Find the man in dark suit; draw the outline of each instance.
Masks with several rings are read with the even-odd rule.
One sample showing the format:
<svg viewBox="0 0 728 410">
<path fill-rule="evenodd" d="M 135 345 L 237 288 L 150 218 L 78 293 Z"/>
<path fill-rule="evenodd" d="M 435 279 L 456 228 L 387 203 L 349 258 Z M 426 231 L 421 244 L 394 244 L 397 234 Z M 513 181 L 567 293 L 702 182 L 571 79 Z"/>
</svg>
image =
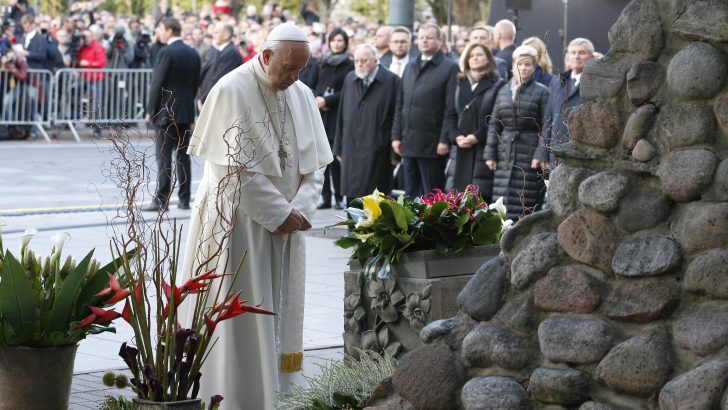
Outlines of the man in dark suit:
<svg viewBox="0 0 728 410">
<path fill-rule="evenodd" d="M 403 26 L 399 26 L 394 28 L 390 34 L 389 51 L 380 57 L 380 65 L 390 70 L 401 78 L 405 68 L 408 63 L 416 58 L 418 54 L 417 50 L 412 49 L 412 35 L 409 29 Z"/>
<path fill-rule="evenodd" d="M 155 196 L 151 205 L 142 210 L 151 211 L 166 210 L 173 187 L 171 156 L 175 153 L 177 181 L 179 185 L 179 209 L 189 209 L 191 178 L 191 163 L 187 151 L 191 133 L 190 129 L 195 119 L 195 110 L 194 99 L 199 85 L 200 67 L 200 59 L 196 51 L 183 43 L 180 37 L 182 27 L 176 18 L 165 17 L 160 22 L 160 40 L 167 44 L 156 57 L 146 110 L 146 120 L 148 124 L 154 124 L 159 127 L 155 137 L 155 145 L 158 168 L 158 182 Z"/>
<path fill-rule="evenodd" d="M 357 45 L 354 55 L 355 70 L 346 75 L 342 89 L 334 145 L 334 153 L 341 163 L 341 191 L 349 200 L 371 194 L 375 188 L 384 193 L 389 193 L 392 179 L 390 160 L 390 139 L 400 82 L 399 77 L 377 64 L 376 51 L 370 44 Z"/>
<path fill-rule="evenodd" d="M 587 62 L 593 58 L 594 48 L 592 42 L 584 38 L 576 38 L 570 42 L 567 48 L 567 59 L 570 69 L 560 75 L 561 87 L 554 91 L 549 100 L 549 106 L 544 119 L 544 126 L 541 133 L 537 158 L 542 169 L 549 169 L 556 166 L 556 159 L 550 151 L 551 146 L 567 143 L 570 139 L 567 126 L 568 118 L 575 107 L 585 103 L 580 94 L 580 82 L 583 69 Z"/>
<path fill-rule="evenodd" d="M 402 157 L 402 164 L 405 180 L 405 191 L 408 196 L 419 196 L 429 192 L 434 188 L 443 189 L 445 184 L 444 170 L 450 144 L 449 137 L 442 132 L 443 119 L 448 104 L 452 104 L 456 81 L 456 76 L 459 70 L 457 63 L 445 57 L 440 48 L 440 28 L 431 22 L 422 25 L 418 32 L 417 43 L 421 55 L 407 65 L 403 74 L 401 91 L 398 97 L 395 119 L 392 132 L 392 147 L 396 153 Z"/>
<path fill-rule="evenodd" d="M 210 61 L 203 67 L 201 77 L 201 84 L 198 98 L 200 107 L 204 102 L 209 92 L 218 80 L 228 73 L 242 64 L 243 58 L 238 49 L 233 42 L 234 29 L 231 25 L 220 22 L 215 27 L 215 44 Z"/>
</svg>

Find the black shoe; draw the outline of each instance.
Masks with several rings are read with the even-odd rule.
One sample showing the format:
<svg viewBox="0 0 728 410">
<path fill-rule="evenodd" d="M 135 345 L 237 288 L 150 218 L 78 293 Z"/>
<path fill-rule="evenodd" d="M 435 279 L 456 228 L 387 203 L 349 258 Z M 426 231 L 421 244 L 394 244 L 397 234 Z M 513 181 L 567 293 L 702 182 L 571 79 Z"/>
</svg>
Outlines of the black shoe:
<svg viewBox="0 0 728 410">
<path fill-rule="evenodd" d="M 321 202 L 317 207 L 317 209 L 321 210 L 322 209 L 330 209 L 331 207 L 331 203 L 329 202 Z"/>
<path fill-rule="evenodd" d="M 155 200 L 153 200 L 151 204 L 142 207 L 141 210 L 144 212 L 159 212 L 160 210 L 165 213 L 168 209 L 168 208 L 166 204 L 162 205 L 159 201 Z"/>
<path fill-rule="evenodd" d="M 184 210 L 188 210 L 190 209 L 190 205 L 189 201 L 179 201 L 178 206 L 178 208 Z"/>
</svg>

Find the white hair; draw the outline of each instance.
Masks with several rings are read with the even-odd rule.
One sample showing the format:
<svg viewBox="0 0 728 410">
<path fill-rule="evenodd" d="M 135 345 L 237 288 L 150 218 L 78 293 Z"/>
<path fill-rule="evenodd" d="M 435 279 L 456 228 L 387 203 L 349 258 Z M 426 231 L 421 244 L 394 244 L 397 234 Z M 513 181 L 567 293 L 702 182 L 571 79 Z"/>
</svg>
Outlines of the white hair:
<svg viewBox="0 0 728 410">
<path fill-rule="evenodd" d="M 595 49 L 593 43 L 589 40 L 585 38 L 575 38 L 568 44 L 567 49 L 573 46 L 577 46 L 583 44 L 587 45 L 587 49 L 590 53 L 594 53 Z"/>
<path fill-rule="evenodd" d="M 373 58 L 377 59 L 376 47 L 366 43 L 364 44 L 359 44 L 355 49 L 355 53 L 358 51 L 363 50 L 368 51 Z"/>
</svg>

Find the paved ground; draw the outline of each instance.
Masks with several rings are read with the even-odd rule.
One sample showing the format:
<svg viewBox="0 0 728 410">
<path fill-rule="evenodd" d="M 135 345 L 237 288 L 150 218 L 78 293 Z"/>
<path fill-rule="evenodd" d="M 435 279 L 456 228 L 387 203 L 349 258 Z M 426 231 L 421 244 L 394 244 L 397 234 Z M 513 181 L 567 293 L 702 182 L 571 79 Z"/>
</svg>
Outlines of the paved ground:
<svg viewBox="0 0 728 410">
<path fill-rule="evenodd" d="M 16 238 L 22 235 L 26 228 L 36 228 L 41 232 L 30 244 L 38 253 L 51 252 L 49 238 L 57 231 L 69 232 L 71 239 L 63 250 L 79 260 L 93 247 L 99 260 L 109 260 L 109 239 L 114 230 L 123 226 L 123 221 L 115 219 L 115 205 L 118 201 L 118 189 L 103 176 L 113 156 L 106 141 L 76 143 L 63 138 L 51 144 L 41 140 L 26 142 L 0 142 L 0 216 L 4 221 L 4 243 L 9 247 L 17 246 Z M 323 228 L 337 221 L 341 211 L 328 210 L 317 213 L 307 240 L 307 269 L 304 332 L 304 348 L 307 352 L 304 364 L 304 375 L 318 374 L 318 363 L 341 356 L 343 324 L 343 273 L 349 253 L 334 246 L 333 240 L 340 232 L 324 232 Z M 71 402 L 71 409 L 96 408 L 106 394 L 123 394 L 121 390 L 107 388 L 100 383 L 101 375 L 108 369 L 123 369 L 124 364 L 117 355 L 120 344 L 131 339 L 131 330 L 123 322 L 117 325 L 117 332 L 91 336 L 81 343 L 77 354 Z M 173 208 L 168 215 L 184 224 L 189 219 L 189 212 Z M 201 163 L 196 160 L 193 164 L 193 193 L 201 173 Z M 151 141 L 141 138 L 137 145 L 152 152 Z"/>
</svg>

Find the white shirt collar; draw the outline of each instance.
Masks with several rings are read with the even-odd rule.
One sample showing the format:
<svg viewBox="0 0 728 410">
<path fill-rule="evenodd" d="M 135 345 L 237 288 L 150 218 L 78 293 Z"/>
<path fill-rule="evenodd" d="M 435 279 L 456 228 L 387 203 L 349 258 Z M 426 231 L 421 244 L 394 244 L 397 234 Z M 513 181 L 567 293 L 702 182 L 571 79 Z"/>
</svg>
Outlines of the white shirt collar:
<svg viewBox="0 0 728 410">
<path fill-rule="evenodd" d="M 581 75 L 583 74 L 583 70 L 582 72 L 577 74 L 572 71 L 571 74 L 571 79 L 574 80 L 575 84 L 579 84 L 580 82 Z"/>
<path fill-rule="evenodd" d="M 181 40 L 181 37 L 177 36 L 179 37 L 173 37 L 168 40 L 166 44 L 169 45 L 170 45 L 175 42 Z"/>
<path fill-rule="evenodd" d="M 215 47 L 218 51 L 222 51 L 227 45 L 231 43 L 230 41 L 227 42 L 220 45 L 216 45 Z"/>
<path fill-rule="evenodd" d="M 27 49 L 27 47 L 32 39 L 37 33 L 37 30 L 34 30 L 28 33 L 27 34 L 25 38 L 25 46 Z"/>
<path fill-rule="evenodd" d="M 377 65 L 368 76 L 368 83 L 371 84 L 375 78 L 377 73 L 378 73 L 379 67 L 379 65 Z"/>
</svg>

